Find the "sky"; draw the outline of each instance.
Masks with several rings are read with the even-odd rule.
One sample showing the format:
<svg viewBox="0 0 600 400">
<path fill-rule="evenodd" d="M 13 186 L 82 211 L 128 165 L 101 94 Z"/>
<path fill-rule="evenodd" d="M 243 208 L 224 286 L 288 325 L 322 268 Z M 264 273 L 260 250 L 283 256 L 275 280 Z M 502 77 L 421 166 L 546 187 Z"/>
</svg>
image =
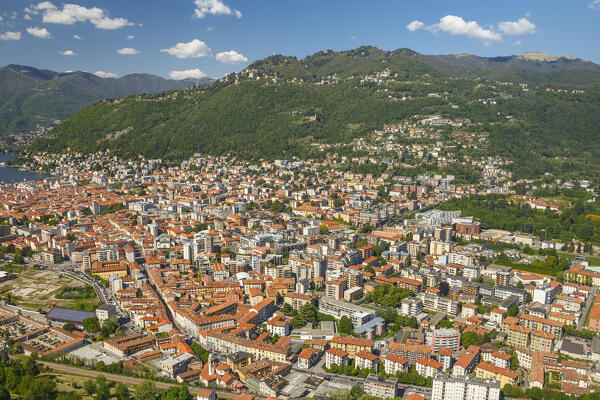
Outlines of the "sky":
<svg viewBox="0 0 600 400">
<path fill-rule="evenodd" d="M 150 73 L 173 79 L 209 77 L 218 78 L 228 73 L 241 71 L 252 62 L 274 54 L 283 54 L 301 58 L 325 49 L 345 50 L 369 44 L 385 50 L 410 48 L 424 54 L 453 54 L 466 53 L 484 56 L 503 56 L 538 51 L 553 55 L 569 55 L 600 63 L 600 0 L 505 0 L 501 2 L 480 0 L 174 0 L 72 0 L 58 1 L 0 0 L 0 65 L 19 64 L 62 72 L 80 70 L 106 77 L 117 77 L 132 73 Z"/>
</svg>

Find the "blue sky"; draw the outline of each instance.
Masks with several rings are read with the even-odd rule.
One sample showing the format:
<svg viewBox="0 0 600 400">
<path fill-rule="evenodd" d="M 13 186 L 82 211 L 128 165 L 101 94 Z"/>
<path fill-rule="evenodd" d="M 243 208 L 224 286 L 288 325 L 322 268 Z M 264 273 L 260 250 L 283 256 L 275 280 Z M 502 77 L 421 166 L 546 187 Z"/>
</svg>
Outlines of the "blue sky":
<svg viewBox="0 0 600 400">
<path fill-rule="evenodd" d="M 324 49 L 343 50 L 371 44 L 386 50 L 407 47 L 425 54 L 445 54 L 468 53 L 486 56 L 521 54 L 528 51 L 539 51 L 554 55 L 570 55 L 600 63 L 600 0 L 528 0 L 495 2 L 478 0 L 343 0 L 318 0 L 70 0 L 58 1 L 0 0 L 0 65 L 19 64 L 60 71 L 83 70 L 105 76 L 120 76 L 135 72 L 146 72 L 166 77 L 181 78 L 188 75 L 218 77 L 230 72 L 241 70 L 253 61 L 276 53 L 302 57 Z"/>
</svg>

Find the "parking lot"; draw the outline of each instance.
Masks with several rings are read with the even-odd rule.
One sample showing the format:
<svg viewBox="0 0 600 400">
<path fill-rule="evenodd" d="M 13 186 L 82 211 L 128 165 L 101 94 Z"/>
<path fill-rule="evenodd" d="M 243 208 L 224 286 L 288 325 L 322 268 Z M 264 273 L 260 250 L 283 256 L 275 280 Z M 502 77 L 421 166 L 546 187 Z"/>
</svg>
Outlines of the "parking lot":
<svg viewBox="0 0 600 400">
<path fill-rule="evenodd" d="M 86 361 L 90 363 L 96 363 L 100 361 L 107 365 L 115 363 L 121 361 L 118 358 L 107 353 L 97 344 L 91 344 L 79 348 L 69 353 L 69 357 L 74 357 Z"/>
</svg>

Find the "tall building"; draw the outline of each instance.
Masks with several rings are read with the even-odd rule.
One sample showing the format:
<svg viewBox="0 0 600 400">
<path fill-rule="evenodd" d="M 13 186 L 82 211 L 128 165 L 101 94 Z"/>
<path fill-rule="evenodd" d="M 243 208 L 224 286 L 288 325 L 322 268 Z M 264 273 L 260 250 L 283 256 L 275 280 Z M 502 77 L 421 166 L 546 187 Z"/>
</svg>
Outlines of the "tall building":
<svg viewBox="0 0 600 400">
<path fill-rule="evenodd" d="M 438 352 L 440 348 L 447 348 L 453 351 L 458 351 L 460 347 L 460 333 L 455 329 L 435 329 L 432 335 L 432 347 L 434 352 Z"/>
<path fill-rule="evenodd" d="M 325 271 L 327 267 L 327 262 L 326 258 L 321 258 L 323 259 L 315 259 L 313 262 L 313 272 L 312 277 L 313 279 L 317 277 L 324 277 L 325 275 Z"/>
<path fill-rule="evenodd" d="M 434 378 L 432 390 L 431 400 L 500 400 L 500 383 L 494 380 L 485 380 L 468 376 L 460 377 L 453 377 L 443 374 L 437 374 Z"/>
<path fill-rule="evenodd" d="M 510 281 L 510 273 L 506 271 L 497 271 L 496 274 L 496 285 L 499 286 L 508 286 Z"/>
<path fill-rule="evenodd" d="M 343 300 L 344 296 L 344 293 L 346 289 L 347 279 L 341 278 L 334 281 L 327 281 L 326 286 L 326 296 L 338 300 Z"/>
</svg>

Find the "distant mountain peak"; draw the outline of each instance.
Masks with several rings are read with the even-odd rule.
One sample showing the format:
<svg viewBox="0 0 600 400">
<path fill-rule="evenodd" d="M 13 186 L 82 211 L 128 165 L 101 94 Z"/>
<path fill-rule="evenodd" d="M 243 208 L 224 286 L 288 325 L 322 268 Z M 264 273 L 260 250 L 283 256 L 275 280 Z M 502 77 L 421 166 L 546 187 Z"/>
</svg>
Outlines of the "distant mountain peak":
<svg viewBox="0 0 600 400">
<path fill-rule="evenodd" d="M 540 52 L 527 52 L 518 57 L 523 59 L 532 61 L 553 62 L 558 60 L 562 58 L 569 60 L 577 60 L 577 58 L 573 56 L 569 55 L 563 56 L 554 56 L 550 55 Z"/>
</svg>

